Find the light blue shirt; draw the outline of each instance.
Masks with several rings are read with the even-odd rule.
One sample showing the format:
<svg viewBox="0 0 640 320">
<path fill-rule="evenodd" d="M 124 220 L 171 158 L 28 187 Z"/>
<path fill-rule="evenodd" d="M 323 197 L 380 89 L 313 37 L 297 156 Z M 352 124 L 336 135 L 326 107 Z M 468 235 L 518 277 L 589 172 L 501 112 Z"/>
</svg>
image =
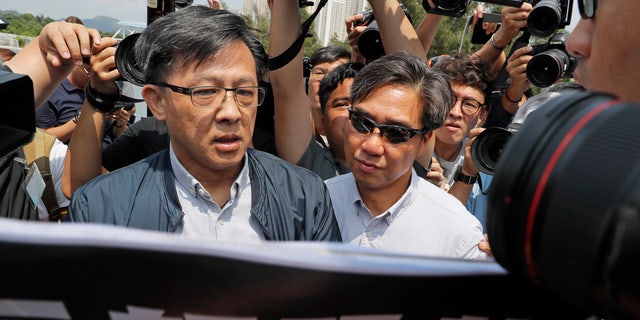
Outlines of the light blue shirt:
<svg viewBox="0 0 640 320">
<path fill-rule="evenodd" d="M 472 190 L 467 200 L 466 207 L 480 222 L 485 230 L 487 229 L 487 225 L 488 195 L 483 194 L 483 190 L 486 194 L 488 192 L 493 178 L 493 176 L 481 172 L 479 175 L 480 181 L 482 181 L 482 191 L 478 182 L 474 183 Z"/>
<path fill-rule="evenodd" d="M 170 159 L 176 182 L 176 189 L 184 217 L 181 235 L 188 237 L 202 237 L 219 240 L 235 242 L 259 242 L 264 240 L 264 236 L 256 222 L 251 217 L 251 189 L 247 159 L 245 154 L 243 168 L 231 187 L 229 200 L 221 207 L 214 201 L 209 193 L 196 178 L 191 175 L 182 165 L 176 156 L 170 144 Z"/>
<path fill-rule="evenodd" d="M 343 241 L 359 246 L 404 253 L 439 257 L 481 259 L 486 258 L 486 254 L 480 250 L 477 245 L 483 238 L 483 230 L 480 223 L 458 200 L 441 189 L 421 178 L 412 170 L 411 183 L 403 196 L 384 213 L 374 217 L 362 200 L 352 173 L 345 174 L 326 180 Z"/>
</svg>

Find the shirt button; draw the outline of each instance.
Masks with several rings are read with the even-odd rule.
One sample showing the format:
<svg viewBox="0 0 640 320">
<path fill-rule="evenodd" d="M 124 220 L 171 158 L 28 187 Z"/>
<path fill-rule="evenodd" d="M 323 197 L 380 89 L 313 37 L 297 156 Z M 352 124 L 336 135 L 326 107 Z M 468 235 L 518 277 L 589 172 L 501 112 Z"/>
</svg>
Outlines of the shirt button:
<svg viewBox="0 0 640 320">
<path fill-rule="evenodd" d="M 199 189 L 197 191 L 200 196 L 204 196 L 205 192 L 205 190 L 201 188 L 197 188 Z"/>
<path fill-rule="evenodd" d="M 395 219 L 391 216 L 388 216 L 387 219 L 386 219 L 389 224 L 391 224 L 394 220 Z"/>
</svg>

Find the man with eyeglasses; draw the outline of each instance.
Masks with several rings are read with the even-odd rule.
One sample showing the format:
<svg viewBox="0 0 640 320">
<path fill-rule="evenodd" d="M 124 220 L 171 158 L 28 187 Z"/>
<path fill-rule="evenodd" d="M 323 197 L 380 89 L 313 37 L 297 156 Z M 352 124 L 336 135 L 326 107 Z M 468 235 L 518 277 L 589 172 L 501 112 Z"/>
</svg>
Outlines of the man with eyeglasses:
<svg viewBox="0 0 640 320">
<path fill-rule="evenodd" d="M 449 80 L 454 96 L 444 125 L 435 131 L 435 137 L 434 156 L 440 164 L 444 170 L 444 174 L 450 187 L 456 181 L 462 181 L 468 184 L 473 184 L 478 173 L 466 171 L 462 166 L 464 161 L 465 144 L 469 138 L 470 131 L 477 127 L 481 127 L 485 120 L 488 112 L 486 104 L 486 92 L 491 89 L 491 79 L 486 66 L 467 55 L 459 55 L 440 59 L 432 68 L 443 71 L 449 76 Z"/>
<path fill-rule="evenodd" d="M 311 102 L 311 110 L 313 122 L 315 138 L 327 148 L 329 144 L 326 138 L 328 129 L 324 127 L 322 106 L 319 97 L 320 84 L 327 74 L 339 65 L 350 62 L 351 54 L 347 49 L 340 46 L 333 45 L 324 47 L 317 50 L 310 56 L 309 63 L 311 67 L 307 84 L 307 95 Z"/>
<path fill-rule="evenodd" d="M 479 221 L 469 213 L 459 201 L 436 186 L 419 177 L 413 168 L 413 160 L 425 151 L 434 130 L 443 124 L 453 99 L 447 78 L 442 72 L 432 70 L 417 56 L 401 51 L 374 60 L 360 71 L 350 88 L 352 105 L 349 111 L 349 122 L 345 128 L 345 153 L 351 172 L 326 180 L 331 196 L 343 241 L 359 246 L 411 254 L 457 258 L 482 259 L 486 257 L 486 253 L 480 250 L 478 244 L 483 241 L 483 232 Z"/>
<path fill-rule="evenodd" d="M 567 52 L 579 59 L 573 74 L 574 79 L 587 89 L 611 93 L 626 101 L 640 102 L 640 91 L 637 86 L 640 81 L 640 73 L 637 68 L 640 63 L 640 38 L 635 34 L 640 28 L 640 1 L 610 0 L 578 0 L 578 7 L 582 17 L 571 33 L 566 43 Z"/>
<path fill-rule="evenodd" d="M 272 155 L 250 148 L 257 110 L 265 96 L 265 90 L 257 85 L 267 71 L 267 57 L 261 44 L 240 16 L 224 10 L 212 10 L 203 6 L 190 6 L 157 19 L 142 32 L 134 47 L 137 64 L 146 76 L 142 94 L 157 120 L 166 122 L 170 139 L 169 148 L 131 165 L 93 179 L 78 189 L 73 195 L 69 213 L 71 220 L 120 225 L 135 228 L 177 233 L 187 237 L 199 237 L 234 242 L 256 242 L 268 240 L 340 241 L 340 236 L 327 189 L 320 178 L 308 170 L 294 166 Z M 112 98 L 118 94 L 115 80 L 119 75 L 112 57 L 95 48 L 94 58 L 99 69 L 92 78 L 81 120 L 102 117 L 113 109 Z M 72 161 L 100 161 L 74 157 Z M 105 37 L 103 47 L 114 44 Z M 89 120 L 78 124 L 93 127 Z"/>
</svg>

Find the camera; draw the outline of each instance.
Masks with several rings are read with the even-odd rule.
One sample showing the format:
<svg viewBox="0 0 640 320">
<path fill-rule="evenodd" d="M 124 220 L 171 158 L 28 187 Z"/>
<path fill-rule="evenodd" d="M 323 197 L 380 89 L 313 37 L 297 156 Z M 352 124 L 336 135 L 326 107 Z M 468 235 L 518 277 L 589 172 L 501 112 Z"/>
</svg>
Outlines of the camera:
<svg viewBox="0 0 640 320">
<path fill-rule="evenodd" d="M 499 161 L 492 181 L 487 210 L 487 230 L 494 258 L 511 274 L 537 286 L 588 314 L 592 314 L 604 319 L 639 319 L 640 277 L 637 272 L 640 268 L 640 159 L 640 127 L 636 124 L 640 116 L 640 104 L 617 100 L 613 95 L 588 91 L 564 94 L 543 105 L 528 118 L 505 146 L 502 156 L 509 161 Z"/>
<path fill-rule="evenodd" d="M 540 37 L 547 37 L 553 34 L 557 29 L 565 27 L 571 23 L 572 4 L 572 0 L 490 0 L 485 2 L 501 5 L 515 7 L 519 7 L 525 2 L 531 3 L 534 6 L 527 20 L 527 29 L 533 35 Z M 461 17 L 466 11 L 471 0 L 423 0 L 422 3 L 424 10 L 429 13 L 454 17 Z"/>
<path fill-rule="evenodd" d="M 34 99 L 33 82 L 29 76 L 0 70 L 0 95 L 3 100 L 3 115 L 0 119 L 0 157 L 2 157 L 32 140 L 36 130 L 35 123 L 35 103 Z"/>
<path fill-rule="evenodd" d="M 123 79 L 130 82 L 135 85 L 142 87 L 146 84 L 144 72 L 140 69 L 136 61 L 135 52 L 135 44 L 141 33 L 134 33 L 121 40 L 117 47 L 115 55 L 115 64 Z"/>
<path fill-rule="evenodd" d="M 558 33 L 549 39 L 547 43 L 539 45 L 534 45 L 531 53 L 533 56 L 527 65 L 526 70 L 527 77 L 531 84 L 540 87 L 547 87 L 551 85 L 561 78 L 571 78 L 577 63 L 576 59 L 567 52 L 565 46 L 569 33 Z"/>
<path fill-rule="evenodd" d="M 528 17 L 527 22 L 527 28 L 532 35 L 540 37 L 548 37 L 555 33 L 558 29 L 563 28 L 570 24 L 571 20 L 572 1 L 568 0 L 538 0 L 532 2 L 533 8 Z"/>
<path fill-rule="evenodd" d="M 380 36 L 379 30 L 373 11 L 369 10 L 362 13 L 364 17 L 354 22 L 354 26 L 367 26 L 358 39 L 358 47 L 361 54 L 366 58 L 367 62 L 372 61 L 384 55 L 385 51 Z M 411 20 L 410 15 L 403 4 L 400 5 L 410 22 Z"/>
<path fill-rule="evenodd" d="M 466 11 L 469 4 L 472 0 L 423 0 L 422 5 L 427 13 L 447 16 L 454 17 L 461 17 Z M 486 2 L 501 5 L 516 7 L 520 7 L 525 0 L 491 0 Z"/>
<path fill-rule="evenodd" d="M 495 167 L 503 151 L 505 146 L 513 134 L 511 130 L 506 129 L 499 127 L 490 127 L 486 129 L 476 137 L 471 146 L 471 153 L 473 162 L 480 172 L 491 175 L 495 174 Z"/>
</svg>

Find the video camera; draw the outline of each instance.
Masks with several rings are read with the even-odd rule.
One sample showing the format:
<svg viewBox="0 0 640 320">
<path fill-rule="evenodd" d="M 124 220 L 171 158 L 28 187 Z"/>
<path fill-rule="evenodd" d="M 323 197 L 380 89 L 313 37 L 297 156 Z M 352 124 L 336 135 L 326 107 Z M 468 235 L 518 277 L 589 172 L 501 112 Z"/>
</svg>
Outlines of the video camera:
<svg viewBox="0 0 640 320">
<path fill-rule="evenodd" d="M 531 34 L 540 37 L 546 37 L 552 35 L 557 30 L 565 27 L 571 23 L 572 0 L 489 0 L 484 2 L 514 7 L 519 7 L 525 2 L 531 3 L 533 8 L 529 15 L 527 22 L 527 28 Z M 471 0 L 423 0 L 422 3 L 424 10 L 429 13 L 454 17 L 461 17 L 466 11 Z"/>
<path fill-rule="evenodd" d="M 17 74 L 6 71 L 0 71 L 0 96 L 3 100 L 3 115 L 0 119 L 0 157 L 4 156 L 32 140 L 35 133 L 35 107 L 33 85 L 32 81 L 27 75 Z"/>
<path fill-rule="evenodd" d="M 379 29 L 372 10 L 369 10 L 362 13 L 364 17 L 354 22 L 354 26 L 366 26 L 366 28 L 360 36 L 358 40 L 358 47 L 361 54 L 366 58 L 367 62 L 372 61 L 384 55 L 385 51 L 380 36 Z M 411 16 L 403 4 L 400 5 L 410 22 L 411 20 Z"/>
</svg>

